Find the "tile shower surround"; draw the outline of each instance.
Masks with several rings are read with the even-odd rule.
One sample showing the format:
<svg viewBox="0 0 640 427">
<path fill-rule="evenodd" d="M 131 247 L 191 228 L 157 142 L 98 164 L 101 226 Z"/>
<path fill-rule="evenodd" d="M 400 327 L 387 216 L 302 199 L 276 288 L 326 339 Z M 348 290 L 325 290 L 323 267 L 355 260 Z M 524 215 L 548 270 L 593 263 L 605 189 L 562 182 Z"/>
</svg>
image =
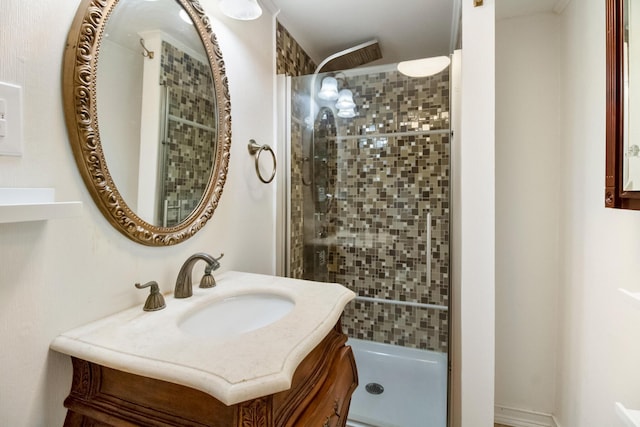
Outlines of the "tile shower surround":
<svg viewBox="0 0 640 427">
<path fill-rule="evenodd" d="M 278 20 L 276 31 L 276 66 L 277 74 L 283 74 L 289 76 L 295 76 L 310 75 L 314 73 L 316 66 L 314 62 L 283 25 Z"/>
<path fill-rule="evenodd" d="M 326 151 L 332 174 L 327 192 L 337 196 L 324 221 L 329 236 L 324 243 L 310 245 L 303 242 L 304 212 L 313 209 L 313 193 L 302 182 L 302 143 L 305 109 L 297 108 L 308 93 L 308 78 L 292 79 L 292 189 L 291 272 L 293 277 L 302 277 L 305 248 L 307 254 L 326 249 L 328 280 L 344 284 L 362 296 L 441 305 L 449 305 L 449 212 L 450 157 L 449 135 L 429 132 L 449 128 L 449 71 L 445 71 L 429 78 L 408 78 L 395 71 L 371 73 L 347 77 L 348 86 L 353 91 L 358 115 L 352 119 L 336 118 L 338 129 L 333 148 Z M 346 306 L 342 324 L 349 336 L 410 347 L 446 352 L 448 348 L 448 312 L 434 309 L 356 301 Z M 278 24 L 278 72 L 294 76 L 312 73 L 314 66 L 301 64 L 302 50 L 284 29 Z M 432 248 L 431 283 L 427 284 L 426 257 L 426 213 L 431 211 Z M 307 216 L 307 221 L 319 222 Z"/>
<path fill-rule="evenodd" d="M 161 198 L 169 201 L 169 206 L 179 205 L 183 215 L 178 216 L 178 209 L 171 209 L 168 212 L 167 226 L 171 226 L 178 223 L 197 206 L 205 190 L 207 181 L 198 179 L 198 177 L 210 175 L 212 167 L 216 136 L 215 131 L 200 128 L 170 120 L 168 128 L 165 186 L 165 191 Z M 169 113 L 212 129 L 216 126 L 214 113 L 215 103 L 212 78 L 209 65 L 196 59 L 163 40 L 162 45 L 161 74 L 160 82 L 169 87 Z"/>
</svg>

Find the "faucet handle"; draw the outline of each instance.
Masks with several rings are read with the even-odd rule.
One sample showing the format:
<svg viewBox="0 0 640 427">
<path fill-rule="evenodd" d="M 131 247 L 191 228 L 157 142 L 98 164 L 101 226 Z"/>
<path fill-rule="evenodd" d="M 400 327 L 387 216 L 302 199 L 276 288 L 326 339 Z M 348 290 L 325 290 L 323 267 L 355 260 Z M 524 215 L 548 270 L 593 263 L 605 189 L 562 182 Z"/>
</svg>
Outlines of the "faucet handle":
<svg viewBox="0 0 640 427">
<path fill-rule="evenodd" d="M 215 263 L 216 264 L 212 266 L 212 270 L 214 271 L 220 268 L 220 263 L 218 261 L 224 257 L 224 253 L 220 253 L 222 254 L 217 258 L 214 258 Z"/>
<path fill-rule="evenodd" d="M 220 253 L 222 254 L 217 258 L 212 258 L 214 262 L 208 263 L 205 269 L 205 273 L 200 282 L 199 287 L 202 288 L 211 288 L 216 286 L 215 280 L 211 273 L 221 267 L 219 261 L 224 255 L 224 253 Z"/>
<path fill-rule="evenodd" d="M 155 281 L 150 281 L 143 285 L 139 283 L 135 283 L 135 287 L 139 289 L 150 287 L 150 293 L 145 302 L 143 309 L 145 311 L 155 311 L 160 310 L 166 307 L 163 295 L 160 293 L 158 283 Z"/>
<path fill-rule="evenodd" d="M 209 271 L 205 271 L 205 273 L 202 278 L 199 285 L 200 288 L 212 288 L 216 286 L 216 283 L 214 278 L 212 275 L 210 269 Z"/>
<path fill-rule="evenodd" d="M 222 254 L 217 258 L 212 257 L 210 258 L 214 261 L 210 263 L 208 262 L 207 261 L 207 266 L 205 268 L 205 275 L 207 275 L 211 274 L 211 272 L 216 270 L 220 268 L 220 264 L 218 261 L 224 257 L 224 253 L 220 253 Z"/>
</svg>

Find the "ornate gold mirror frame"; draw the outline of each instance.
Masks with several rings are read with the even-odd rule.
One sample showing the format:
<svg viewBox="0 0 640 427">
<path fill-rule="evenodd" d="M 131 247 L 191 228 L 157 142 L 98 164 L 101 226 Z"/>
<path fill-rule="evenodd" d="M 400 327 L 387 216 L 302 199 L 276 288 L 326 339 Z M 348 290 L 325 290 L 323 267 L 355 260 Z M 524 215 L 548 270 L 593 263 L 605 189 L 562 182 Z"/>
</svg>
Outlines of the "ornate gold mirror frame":
<svg viewBox="0 0 640 427">
<path fill-rule="evenodd" d="M 109 17 L 120 0 L 83 0 L 79 7 L 68 36 L 64 56 L 62 89 L 66 122 L 73 153 L 81 175 L 93 199 L 108 221 L 125 236 L 139 243 L 150 246 L 164 246 L 177 244 L 186 240 L 200 230 L 213 215 L 221 196 L 228 172 L 231 138 L 231 105 L 223 58 L 210 22 L 198 0 L 176 0 L 190 16 L 203 43 L 211 67 L 216 98 L 217 114 L 217 138 L 215 149 L 215 161 L 204 193 L 198 205 L 184 221 L 174 227 L 160 227 L 144 221 L 126 204 L 113 181 L 108 169 L 101 142 L 98 122 L 96 90 L 98 57 L 105 27 Z"/>
</svg>

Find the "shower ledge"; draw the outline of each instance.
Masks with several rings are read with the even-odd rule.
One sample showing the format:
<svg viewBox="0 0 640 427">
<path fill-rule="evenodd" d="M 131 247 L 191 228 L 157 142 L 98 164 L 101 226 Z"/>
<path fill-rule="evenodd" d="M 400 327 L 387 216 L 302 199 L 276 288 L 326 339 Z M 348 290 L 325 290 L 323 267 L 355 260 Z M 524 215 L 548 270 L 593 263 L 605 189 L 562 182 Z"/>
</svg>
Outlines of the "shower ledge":
<svg viewBox="0 0 640 427">
<path fill-rule="evenodd" d="M 625 408 L 621 403 L 617 402 L 615 404 L 615 410 L 618 417 L 622 420 L 625 427 L 640 427 L 640 410 L 632 410 Z"/>
<path fill-rule="evenodd" d="M 55 189 L 51 188 L 0 188 L 0 223 L 11 223 L 46 220 L 51 219 L 80 216 L 83 202 L 55 202 Z"/>
</svg>

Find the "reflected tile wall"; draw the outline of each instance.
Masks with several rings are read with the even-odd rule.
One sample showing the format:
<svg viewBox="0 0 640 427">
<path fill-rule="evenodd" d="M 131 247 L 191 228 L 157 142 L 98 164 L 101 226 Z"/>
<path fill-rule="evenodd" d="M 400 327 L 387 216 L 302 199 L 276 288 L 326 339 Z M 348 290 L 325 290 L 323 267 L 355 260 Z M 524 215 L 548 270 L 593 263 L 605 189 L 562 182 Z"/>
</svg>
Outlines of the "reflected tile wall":
<svg viewBox="0 0 640 427">
<path fill-rule="evenodd" d="M 169 113 L 174 116 L 183 118 L 207 128 L 201 128 L 170 119 L 167 127 L 166 144 L 165 173 L 164 180 L 165 190 L 161 198 L 167 202 L 167 226 L 172 226 L 182 221 L 197 205 L 205 191 L 207 181 L 198 178 L 210 175 L 213 161 L 216 137 L 214 108 L 215 101 L 209 64 L 205 64 L 163 40 L 161 62 L 161 82 L 169 88 Z"/>
</svg>

